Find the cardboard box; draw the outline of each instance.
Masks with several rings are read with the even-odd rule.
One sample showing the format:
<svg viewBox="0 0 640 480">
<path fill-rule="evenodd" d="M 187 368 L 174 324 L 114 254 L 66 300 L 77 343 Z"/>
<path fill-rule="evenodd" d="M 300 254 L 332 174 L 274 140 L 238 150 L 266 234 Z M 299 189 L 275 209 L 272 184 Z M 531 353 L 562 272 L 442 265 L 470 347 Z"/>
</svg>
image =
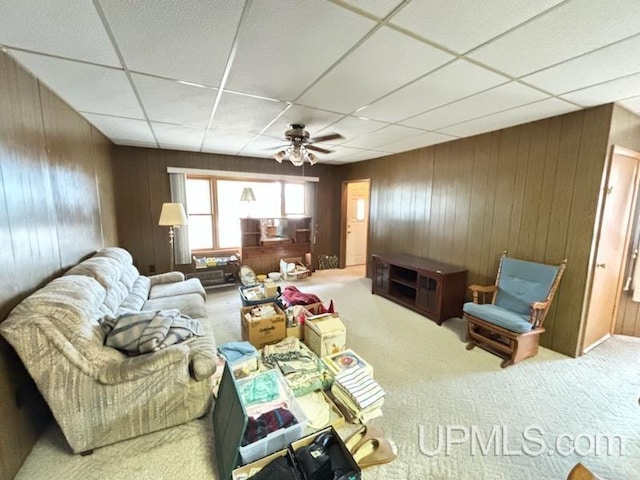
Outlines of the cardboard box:
<svg viewBox="0 0 640 480">
<path fill-rule="evenodd" d="M 248 341 L 258 349 L 262 348 L 264 345 L 278 342 L 286 337 L 286 324 L 284 312 L 275 304 L 271 303 L 266 305 L 272 305 L 276 312 L 274 316 L 254 318 L 249 320 L 244 316 L 255 308 L 259 307 L 260 305 L 244 307 L 240 308 L 240 318 L 241 322 L 242 338 Z"/>
<path fill-rule="evenodd" d="M 347 478 L 350 480 L 360 480 L 362 477 L 360 468 L 342 440 L 333 427 L 329 427 L 313 434 L 295 441 L 290 444 L 290 449 L 294 457 L 301 448 L 309 445 L 320 435 L 327 433 L 331 433 L 335 440 L 334 444 L 342 454 L 344 458 L 344 462 L 339 462 L 350 468 L 339 478 Z"/>
<path fill-rule="evenodd" d="M 267 465 L 277 458 L 285 456 L 292 456 L 287 448 L 276 452 L 253 462 L 235 469 L 232 474 L 232 480 L 246 480 L 259 472 Z"/>
<path fill-rule="evenodd" d="M 304 340 L 304 325 L 302 324 L 298 324 L 298 325 L 291 327 L 287 327 L 286 330 L 286 336 L 289 337 L 294 337 L 299 339 L 300 340 Z"/>
<path fill-rule="evenodd" d="M 324 314 L 310 317 L 305 320 L 304 339 L 305 344 L 315 353 L 320 357 L 340 352 L 346 348 L 346 328 L 339 318 L 336 314 Z"/>
</svg>

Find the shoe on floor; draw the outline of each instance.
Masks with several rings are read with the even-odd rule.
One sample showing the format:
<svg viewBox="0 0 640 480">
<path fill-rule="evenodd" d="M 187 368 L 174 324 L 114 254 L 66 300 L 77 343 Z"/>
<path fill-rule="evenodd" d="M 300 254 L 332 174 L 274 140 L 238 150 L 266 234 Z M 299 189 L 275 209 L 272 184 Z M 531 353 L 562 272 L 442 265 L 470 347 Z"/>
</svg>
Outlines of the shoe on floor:
<svg viewBox="0 0 640 480">
<path fill-rule="evenodd" d="M 363 443 L 369 439 L 378 437 L 380 438 L 384 437 L 384 432 L 382 428 L 369 425 L 362 425 L 359 429 L 344 442 L 348 450 L 353 454 Z"/>
<path fill-rule="evenodd" d="M 354 459 L 361 469 L 376 465 L 388 463 L 394 460 L 397 456 L 397 446 L 392 440 L 377 437 L 375 438 L 369 438 L 357 448 L 353 454 Z"/>
</svg>

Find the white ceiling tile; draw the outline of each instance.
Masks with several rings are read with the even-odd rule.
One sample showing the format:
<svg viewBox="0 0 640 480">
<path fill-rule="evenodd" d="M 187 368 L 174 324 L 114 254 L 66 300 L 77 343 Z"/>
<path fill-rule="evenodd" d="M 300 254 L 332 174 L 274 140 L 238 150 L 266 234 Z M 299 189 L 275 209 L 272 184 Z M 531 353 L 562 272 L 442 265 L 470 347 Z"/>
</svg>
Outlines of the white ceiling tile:
<svg viewBox="0 0 640 480">
<path fill-rule="evenodd" d="M 358 152 L 342 158 L 337 161 L 334 161 L 334 163 L 343 164 L 361 161 L 368 160 L 381 157 L 390 155 L 390 152 L 382 152 L 371 150 L 367 150 L 360 149 Z"/>
<path fill-rule="evenodd" d="M 131 86 L 124 72 L 116 69 L 96 66 L 75 61 L 66 60 L 18 51 L 9 51 L 16 59 L 77 111 L 112 115 L 133 118 L 144 119 L 144 115 Z"/>
<path fill-rule="evenodd" d="M 551 98 L 537 103 L 527 105 L 510 110 L 460 124 L 439 130 L 438 132 L 461 137 L 465 137 L 500 129 L 562 114 L 577 110 L 579 110 L 579 108 L 555 98 Z"/>
<path fill-rule="evenodd" d="M 459 53 L 463 53 L 491 39 L 505 31 L 541 13 L 562 0 L 493 0 L 489 1 L 467 0 L 456 0 L 455 2 L 447 1 L 414 1 L 410 3 L 391 19 L 392 23 L 420 35 L 425 38 L 447 47 Z"/>
<path fill-rule="evenodd" d="M 302 106 L 297 105 L 293 105 L 263 133 L 279 138 L 284 139 L 284 132 L 289 129 L 289 124 L 300 123 L 304 124 L 311 137 L 320 135 L 319 132 L 343 117 L 342 115 Z M 333 133 L 334 129 L 328 129 L 321 134 Z"/>
<path fill-rule="evenodd" d="M 521 76 L 566 60 L 638 33 L 638 20 L 640 16 L 640 3 L 636 0 L 610 0 L 606 1 L 580 0 L 573 0 L 562 5 L 541 17 L 492 42 L 470 54 L 470 57 L 514 76 Z"/>
<path fill-rule="evenodd" d="M 640 95 L 640 73 L 587 88 L 560 96 L 569 101 L 574 102 L 584 107 L 594 106 L 606 103 L 617 101 Z"/>
<path fill-rule="evenodd" d="M 453 59 L 451 55 L 389 28 L 383 26 L 309 90 L 299 98 L 301 103 L 338 112 L 350 113 L 401 86 Z"/>
<path fill-rule="evenodd" d="M 525 86 L 517 82 L 511 82 L 436 109 L 402 122 L 406 125 L 429 130 L 435 130 L 444 127 L 518 106 L 538 101 L 549 97 L 541 92 Z"/>
<path fill-rule="evenodd" d="M 280 138 L 267 135 L 260 135 L 251 139 L 251 142 L 244 146 L 244 148 L 238 154 L 242 155 L 258 156 L 268 158 L 281 149 L 281 147 L 286 142 Z"/>
<path fill-rule="evenodd" d="M 392 122 L 398 121 L 445 104 L 508 81 L 507 77 L 492 72 L 464 60 L 458 60 L 397 91 L 374 103 L 358 113 L 364 117 Z"/>
<path fill-rule="evenodd" d="M 131 74 L 145 109 L 151 121 L 155 121 L 206 127 L 212 110 L 217 93 L 216 89 L 198 87 L 190 85 L 186 85 L 173 80 L 168 80 L 137 74 Z"/>
<path fill-rule="evenodd" d="M 223 74 L 245 2 L 221 0 L 191 0 L 187 2 L 177 2 L 172 0 L 134 1 L 122 0 L 102 0 L 101 3 L 113 34 L 129 69 L 136 71 L 214 86 L 218 86 Z"/>
<path fill-rule="evenodd" d="M 203 147 L 202 149 L 204 152 L 230 154 L 235 155 L 241 150 L 244 145 L 251 141 L 254 136 L 249 134 L 232 133 L 223 131 L 210 130 L 207 131 Z"/>
<path fill-rule="evenodd" d="M 206 128 L 178 125 L 174 125 L 152 122 L 152 127 L 156 136 L 160 148 L 180 150 L 191 151 L 199 151 L 201 146 L 202 141 Z"/>
<path fill-rule="evenodd" d="M 412 136 L 402 140 L 386 144 L 381 148 L 396 153 L 412 150 L 457 139 L 455 136 L 432 132 L 427 132 L 416 136 Z"/>
<path fill-rule="evenodd" d="M 320 75 L 343 55 L 367 32 L 375 26 L 375 22 L 331 3 L 314 0 L 298 0 L 294 2 L 279 0 L 253 0 L 247 20 L 241 29 L 238 48 L 227 84 L 228 89 L 284 100 L 292 101 Z"/>
<path fill-rule="evenodd" d="M 256 135 L 272 121 L 287 107 L 286 103 L 224 92 L 222 96 L 211 126 L 214 130 L 240 133 Z"/>
<path fill-rule="evenodd" d="M 640 35 L 601 49 L 523 78 L 523 81 L 543 89 L 557 95 L 611 80 L 623 76 L 640 72 L 640 57 L 637 53 L 640 49 Z"/>
<path fill-rule="evenodd" d="M 374 1 L 368 0 L 347 0 L 344 2 L 350 5 L 375 16 L 382 18 L 386 17 L 392 10 L 400 4 L 404 0 L 378 0 Z"/>
<path fill-rule="evenodd" d="M 387 125 L 387 123 L 355 117 L 345 117 L 334 124 L 327 127 L 321 131 L 317 132 L 317 135 L 322 135 L 332 133 L 340 133 L 345 138 L 330 141 L 329 143 L 333 145 L 339 145 L 359 136 L 379 129 Z"/>
<path fill-rule="evenodd" d="M 390 151 L 385 148 L 384 145 L 394 142 L 400 141 L 415 136 L 426 133 L 424 131 L 407 127 L 396 125 L 391 125 L 382 129 L 359 137 L 344 144 L 345 146 L 349 146 L 367 149 L 376 149 L 382 151 Z"/>
<path fill-rule="evenodd" d="M 640 96 L 632 98 L 631 98 L 624 100 L 620 102 L 619 103 L 627 109 L 639 115 L 640 115 Z"/>
<path fill-rule="evenodd" d="M 93 125 L 112 141 L 117 144 L 135 145 L 157 147 L 154 137 L 147 121 L 99 115 L 90 113 L 81 114 Z"/>
<path fill-rule="evenodd" d="M 2 1 L 0 20 L 0 43 L 8 47 L 14 47 L 111 66 L 122 67 L 109 37 L 92 2 L 84 0 L 30 0 L 28 1 Z"/>
</svg>

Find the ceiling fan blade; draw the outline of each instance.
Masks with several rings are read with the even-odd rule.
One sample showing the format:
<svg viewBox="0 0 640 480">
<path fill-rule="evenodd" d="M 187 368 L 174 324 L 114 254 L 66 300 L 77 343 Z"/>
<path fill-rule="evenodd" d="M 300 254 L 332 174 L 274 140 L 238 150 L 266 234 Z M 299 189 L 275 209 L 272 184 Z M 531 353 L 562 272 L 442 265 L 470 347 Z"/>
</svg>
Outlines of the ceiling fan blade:
<svg viewBox="0 0 640 480">
<path fill-rule="evenodd" d="M 285 144 L 279 145 L 264 148 L 264 150 L 276 150 L 283 149 L 292 145 L 289 143 Z"/>
<path fill-rule="evenodd" d="M 322 142 L 331 140 L 344 138 L 342 135 L 337 133 L 332 133 L 334 134 L 328 134 L 323 136 L 315 137 L 308 140 L 312 143 L 321 142 Z"/>
<path fill-rule="evenodd" d="M 306 144 L 305 147 L 306 149 L 316 151 L 322 153 L 328 154 L 334 152 L 331 150 L 327 150 L 314 145 L 308 144 Z"/>
</svg>

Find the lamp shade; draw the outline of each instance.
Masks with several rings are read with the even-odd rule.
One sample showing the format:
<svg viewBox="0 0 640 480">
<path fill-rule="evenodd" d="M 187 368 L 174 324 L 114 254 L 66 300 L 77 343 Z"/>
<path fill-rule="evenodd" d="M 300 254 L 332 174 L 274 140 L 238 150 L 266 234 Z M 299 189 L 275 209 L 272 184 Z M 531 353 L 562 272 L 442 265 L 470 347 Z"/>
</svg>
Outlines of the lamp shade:
<svg viewBox="0 0 640 480">
<path fill-rule="evenodd" d="M 250 201 L 255 201 L 256 199 L 253 190 L 249 187 L 245 187 L 242 192 L 240 200 L 243 201 L 249 202 Z"/>
<path fill-rule="evenodd" d="M 185 211 L 181 203 L 163 203 L 158 225 L 162 226 L 166 226 L 187 225 L 188 221 Z"/>
</svg>

